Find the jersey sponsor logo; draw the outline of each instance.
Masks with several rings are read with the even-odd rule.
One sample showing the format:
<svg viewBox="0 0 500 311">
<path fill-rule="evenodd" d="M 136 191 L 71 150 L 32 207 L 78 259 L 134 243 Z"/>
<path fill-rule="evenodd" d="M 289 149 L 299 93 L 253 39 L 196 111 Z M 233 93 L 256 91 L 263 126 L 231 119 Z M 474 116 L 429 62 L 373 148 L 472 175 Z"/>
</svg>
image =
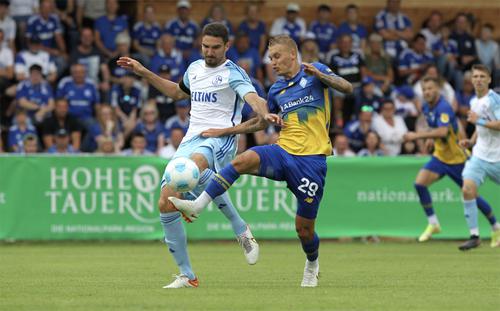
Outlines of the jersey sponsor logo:
<svg viewBox="0 0 500 311">
<path fill-rule="evenodd" d="M 219 95 L 215 92 L 192 92 L 191 95 L 191 99 L 192 101 L 203 102 L 211 102 L 213 103 L 217 101 L 217 96 Z"/>
<path fill-rule="evenodd" d="M 284 104 L 282 110 L 285 110 L 296 106 L 301 104 L 308 103 L 314 101 L 314 96 L 312 95 L 307 95 L 303 97 L 293 101 L 289 101 L 288 103 Z"/>
<path fill-rule="evenodd" d="M 449 115 L 445 113 L 442 113 L 440 117 L 441 122 L 444 123 L 448 123 L 449 121 Z"/>
</svg>

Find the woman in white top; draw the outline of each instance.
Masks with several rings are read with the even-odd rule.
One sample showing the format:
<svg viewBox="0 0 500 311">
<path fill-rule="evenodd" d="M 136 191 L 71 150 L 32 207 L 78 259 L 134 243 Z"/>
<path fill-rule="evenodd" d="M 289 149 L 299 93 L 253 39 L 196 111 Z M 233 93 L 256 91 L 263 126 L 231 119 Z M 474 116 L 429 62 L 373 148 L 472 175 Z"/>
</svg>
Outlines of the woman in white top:
<svg viewBox="0 0 500 311">
<path fill-rule="evenodd" d="M 374 116 L 372 128 L 379 136 L 388 156 L 394 156 L 400 154 L 403 141 L 403 136 L 408 130 L 406 125 L 402 117 L 395 115 L 395 106 L 391 99 L 385 99 L 381 108 L 380 114 Z"/>
</svg>

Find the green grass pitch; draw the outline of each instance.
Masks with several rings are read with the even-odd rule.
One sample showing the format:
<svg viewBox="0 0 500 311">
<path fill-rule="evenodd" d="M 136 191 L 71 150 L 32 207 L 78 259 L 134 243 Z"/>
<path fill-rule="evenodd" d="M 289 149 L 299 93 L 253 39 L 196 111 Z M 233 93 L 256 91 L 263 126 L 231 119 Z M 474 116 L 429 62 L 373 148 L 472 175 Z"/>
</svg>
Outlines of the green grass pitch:
<svg viewBox="0 0 500 311">
<path fill-rule="evenodd" d="M 72 310 L 177 310 L 363 310 L 433 311 L 458 310 L 500 310 L 500 249 L 490 249 L 486 242 L 478 249 L 466 253 L 458 252 L 456 242 L 431 242 L 426 244 L 385 242 L 375 244 L 322 242 L 320 250 L 321 275 L 319 288 L 300 288 L 304 259 L 298 242 L 265 242 L 261 243 L 261 260 L 254 266 L 247 266 L 237 242 L 203 242 L 190 244 L 191 259 L 200 280 L 200 287 L 196 289 L 166 290 L 161 287 L 168 283 L 176 269 L 166 247 L 158 242 L 131 243 L 111 242 L 81 242 L 0 244 L 0 310 Z"/>
</svg>

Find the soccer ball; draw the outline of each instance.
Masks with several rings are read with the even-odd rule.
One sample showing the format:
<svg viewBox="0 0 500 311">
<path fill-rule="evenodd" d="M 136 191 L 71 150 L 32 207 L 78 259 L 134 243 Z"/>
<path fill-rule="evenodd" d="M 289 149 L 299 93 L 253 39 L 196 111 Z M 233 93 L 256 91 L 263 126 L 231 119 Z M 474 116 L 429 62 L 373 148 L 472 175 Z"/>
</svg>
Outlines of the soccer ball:
<svg viewBox="0 0 500 311">
<path fill-rule="evenodd" d="M 172 160 L 169 162 L 165 170 L 165 174 L 164 175 L 167 186 L 177 192 L 188 192 L 194 189 L 198 183 L 200 175 L 199 170 L 197 166 L 193 161 L 188 158 L 181 157 Z"/>
</svg>

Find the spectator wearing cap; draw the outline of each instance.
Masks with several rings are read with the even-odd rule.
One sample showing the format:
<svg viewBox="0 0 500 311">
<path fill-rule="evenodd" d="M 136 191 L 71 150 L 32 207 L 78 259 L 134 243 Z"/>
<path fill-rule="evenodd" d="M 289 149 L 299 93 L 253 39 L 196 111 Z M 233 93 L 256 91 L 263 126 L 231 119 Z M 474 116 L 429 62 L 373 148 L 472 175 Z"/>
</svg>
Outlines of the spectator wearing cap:
<svg viewBox="0 0 500 311">
<path fill-rule="evenodd" d="M 395 114 L 395 106 L 393 101 L 389 99 L 385 99 L 381 108 L 381 113 L 374 116 L 372 124 L 373 130 L 381 137 L 381 141 L 386 151 L 386 155 L 393 156 L 400 154 L 403 141 L 403 135 L 409 131 L 402 117 Z"/>
<path fill-rule="evenodd" d="M 87 77 L 88 78 L 98 84 L 100 92 L 109 92 L 110 86 L 110 75 L 109 68 L 104 58 L 97 49 L 94 44 L 94 31 L 88 27 L 84 27 L 80 33 L 80 44 L 74 49 L 70 56 L 70 64 L 80 64 L 85 66 Z"/>
<path fill-rule="evenodd" d="M 494 26 L 491 24 L 487 23 L 482 26 L 480 38 L 475 40 L 476 49 L 478 53 L 478 57 L 480 62 L 488 68 L 492 74 L 493 80 L 492 78 L 493 86 L 500 86 L 499 81 L 500 83 L 500 51 L 499 44 L 493 39 L 492 34 L 493 36 Z"/>
<path fill-rule="evenodd" d="M 101 149 L 99 152 L 110 153 L 119 152 L 124 144 L 124 138 L 119 121 L 112 107 L 108 105 L 102 105 L 97 112 L 97 122 L 92 125 L 82 145 L 82 149 L 87 152 L 93 152 L 99 148 Z M 104 147 L 105 151 L 101 148 Z"/>
<path fill-rule="evenodd" d="M 152 104 L 156 106 L 159 113 L 158 118 L 163 125 L 169 117 L 175 115 L 174 99 L 166 95 L 151 85 L 149 85 L 148 96 L 147 104 Z M 171 80 L 170 69 L 167 65 L 160 66 L 158 75 L 162 78 L 167 80 Z"/>
<path fill-rule="evenodd" d="M 183 74 L 185 69 L 182 54 L 179 50 L 175 48 L 175 38 L 168 34 L 163 34 L 160 39 L 159 48 L 156 53 L 153 57 L 150 64 L 150 69 L 155 73 L 159 73 L 159 68 L 163 65 L 167 65 L 170 69 L 170 73 L 172 77 L 172 81 L 179 81 Z"/>
<path fill-rule="evenodd" d="M 5 91 L 9 85 L 14 76 L 14 56 L 12 50 L 6 45 L 0 45 L 0 94 L 4 94 Z M 4 36 L 4 32 L 0 27 L 0 43 Z"/>
<path fill-rule="evenodd" d="M 373 33 L 369 36 L 368 43 L 368 48 L 365 53 L 366 76 L 372 78 L 383 94 L 387 94 L 390 92 L 394 79 L 394 72 L 392 66 L 392 59 L 385 52 L 383 48 L 383 39 L 378 33 Z"/>
<path fill-rule="evenodd" d="M 122 155 L 130 156 L 149 155 L 153 155 L 153 154 L 150 150 L 146 149 L 147 143 L 145 135 L 141 132 L 133 132 L 131 136 L 130 143 L 130 148 L 126 149 L 121 152 Z"/>
<path fill-rule="evenodd" d="M 368 105 L 361 107 L 356 119 L 351 121 L 347 123 L 343 130 L 343 132 L 348 139 L 349 145 L 352 150 L 356 152 L 360 151 L 364 146 L 365 142 L 365 138 L 367 134 L 372 128 L 372 118 L 374 111 L 373 107 Z"/>
<path fill-rule="evenodd" d="M 458 104 L 456 99 L 455 92 L 453 88 L 448 81 L 445 80 L 439 73 L 437 66 L 433 64 L 427 66 L 424 72 L 423 77 L 429 76 L 438 79 L 439 83 L 439 86 L 441 90 L 441 94 L 445 99 L 452 107 L 455 112 L 458 108 Z M 422 81 L 420 80 L 413 85 L 413 91 L 418 103 L 418 107 L 420 107 L 424 100 L 423 98 Z"/>
<path fill-rule="evenodd" d="M 133 43 L 132 45 L 137 54 L 141 56 L 139 59 L 141 59 L 146 67 L 149 65 L 149 60 L 154 54 L 156 49 L 157 43 L 162 33 L 161 27 L 157 21 L 155 15 L 153 6 L 147 4 L 144 9 L 144 21 L 139 21 L 134 25 L 133 30 L 132 39 L 133 37 Z"/>
<path fill-rule="evenodd" d="M 73 64 L 71 67 L 71 75 L 64 78 L 59 82 L 56 93 L 56 97 L 60 98 L 61 97 L 65 98 L 68 102 L 69 106 L 69 115 L 79 119 L 87 129 L 95 122 L 94 117 L 96 109 L 97 110 L 100 103 L 100 95 L 94 82 L 86 77 L 86 69 L 84 65 L 80 64 Z"/>
<path fill-rule="evenodd" d="M 365 148 L 361 149 L 357 154 L 357 156 L 363 156 L 361 157 L 372 156 L 384 156 L 385 154 L 383 150 L 381 148 L 381 140 L 379 136 L 376 132 L 372 131 L 369 131 L 366 135 L 364 144 Z"/>
<path fill-rule="evenodd" d="M 443 22 L 442 23 L 443 17 L 440 11 L 433 11 L 430 15 L 425 22 L 425 27 L 419 32 L 426 37 L 426 47 L 427 51 L 431 51 L 433 45 L 437 43 L 441 38 L 441 34 L 440 30 L 442 26 Z"/>
<path fill-rule="evenodd" d="M 68 133 L 73 150 L 76 151 L 80 150 L 83 128 L 78 119 L 68 114 L 69 107 L 67 99 L 62 97 L 55 100 L 55 107 L 52 115 L 43 122 L 42 127 L 42 138 L 44 146 L 46 150 L 55 144 L 55 137 L 59 130 L 64 129 Z"/>
<path fill-rule="evenodd" d="M 387 0 L 386 8 L 380 11 L 375 17 L 374 30 L 380 34 L 384 39 L 384 44 L 385 50 L 392 58 L 398 58 L 400 53 L 408 46 L 406 42 L 411 40 L 413 36 L 412 23 L 409 18 L 400 11 L 401 0 Z"/>
<path fill-rule="evenodd" d="M 175 154 L 184 137 L 185 133 L 183 128 L 179 127 L 174 127 L 170 129 L 170 136 L 168 140 L 168 144 L 161 149 L 159 154 L 162 158 L 171 159 Z"/>
<path fill-rule="evenodd" d="M 463 73 L 459 70 L 458 61 L 458 46 L 456 41 L 450 38 L 450 28 L 446 25 L 442 25 L 440 32 L 441 36 L 439 41 L 438 41 L 432 45 L 432 52 L 435 58 L 440 74 L 448 80 L 452 82 L 456 87 L 458 87 L 463 84 Z"/>
<path fill-rule="evenodd" d="M 355 102 L 355 110 L 357 114 L 360 111 L 362 107 L 368 107 L 366 106 L 372 107 L 373 111 L 379 113 L 382 103 L 382 97 L 377 94 L 376 90 L 376 86 L 373 78 L 366 76 L 362 81 L 362 85 L 359 92 L 357 92 Z"/>
<path fill-rule="evenodd" d="M 26 49 L 26 34 L 27 22 L 29 18 L 38 12 L 39 6 L 39 0 L 17 0 L 15 1 L 3 1 L 6 2 L 11 2 L 9 9 L 10 16 L 14 19 L 17 27 L 16 35 L 18 40 L 18 46 L 22 49 Z"/>
<path fill-rule="evenodd" d="M 0 28 L 3 32 L 3 37 L 0 41 L 1 47 L 8 47 L 11 51 L 15 51 L 16 28 L 16 24 L 13 19 L 9 15 L 9 9 L 10 1 L 6 0 L 0 0 Z"/>
<path fill-rule="evenodd" d="M 184 100 L 180 100 L 175 102 L 175 106 L 176 114 L 168 119 L 165 124 L 166 136 L 167 138 L 170 137 L 170 132 L 173 127 L 183 128 L 184 134 L 188 131 L 189 121 L 190 101 L 187 99 Z"/>
<path fill-rule="evenodd" d="M 140 119 L 135 128 L 134 132 L 142 133 L 146 140 L 146 148 L 149 152 L 157 154 L 159 153 L 161 148 L 165 145 L 165 128 L 163 124 L 159 121 L 158 116 L 158 111 L 155 104 L 146 104 L 141 110 L 140 115 Z"/>
<path fill-rule="evenodd" d="M 365 49 L 368 32 L 365 26 L 359 22 L 359 7 L 353 4 L 351 4 L 345 7 L 346 21 L 339 25 L 336 37 L 341 36 L 339 35 L 347 34 L 351 36 L 353 43 L 353 48 L 357 50 L 361 51 Z"/>
<path fill-rule="evenodd" d="M 121 78 L 120 83 L 114 85 L 111 90 L 110 95 L 110 102 L 114 110 L 124 129 L 125 137 L 136 127 L 138 117 L 138 113 L 142 105 L 142 89 L 134 74 L 131 72 L 127 72 L 127 74 Z"/>
<path fill-rule="evenodd" d="M 319 62 L 322 54 L 320 54 L 320 50 L 318 46 L 317 42 L 313 33 L 309 32 L 306 35 L 306 36 L 302 42 L 300 49 L 300 51 L 302 62 L 311 63 L 315 62 Z"/>
<path fill-rule="evenodd" d="M 29 77 L 29 70 L 31 66 L 36 64 L 42 68 L 42 73 L 50 83 L 55 83 L 57 76 L 57 69 L 55 64 L 49 54 L 41 49 L 41 44 L 40 40 L 37 36 L 33 36 L 29 41 L 28 46 L 28 50 L 25 50 L 18 53 L 15 58 L 14 70 L 15 72 L 15 77 L 17 81 L 21 81 Z"/>
<path fill-rule="evenodd" d="M 228 29 L 229 33 L 229 38 L 231 42 L 233 38 L 233 30 L 232 26 L 230 22 L 227 18 L 225 10 L 223 5 L 221 4 L 215 3 L 217 4 L 212 5 L 208 12 L 208 14 L 206 18 L 202 21 L 201 26 L 202 29 L 207 24 L 216 22 L 221 23 Z"/>
<path fill-rule="evenodd" d="M 55 143 L 50 147 L 47 149 L 47 153 L 54 154 L 70 154 L 75 153 L 75 151 L 70 143 L 70 140 L 68 132 L 63 128 L 62 128 L 57 131 L 57 132 L 54 139 Z"/>
<path fill-rule="evenodd" d="M 198 24 L 190 18 L 191 8 L 191 3 L 185 0 L 181 0 L 177 2 L 177 17 L 171 20 L 166 23 L 164 28 L 165 32 L 169 34 L 175 38 L 175 47 L 183 53 L 183 57 L 186 61 L 189 56 L 191 50 L 194 46 L 194 42 L 199 34 L 200 32 Z"/>
<path fill-rule="evenodd" d="M 314 38 L 319 48 L 320 53 L 324 57 L 329 51 L 335 47 L 335 44 L 337 28 L 336 27 L 331 20 L 332 20 L 331 7 L 325 4 L 320 4 L 317 9 L 317 19 L 311 22 L 309 26 L 309 31 L 314 34 Z"/>
<path fill-rule="evenodd" d="M 40 14 L 33 15 L 28 21 L 26 35 L 28 39 L 30 39 L 36 36 L 41 40 L 41 49 L 47 52 L 53 59 L 57 67 L 58 74 L 61 74 L 67 67 L 67 56 L 65 43 L 63 37 L 63 29 L 59 18 L 55 12 L 53 0 L 42 0 L 40 3 Z"/>
<path fill-rule="evenodd" d="M 458 50 L 458 61 L 459 69 L 463 72 L 471 69 L 472 65 L 478 62 L 475 41 L 474 37 L 471 35 L 469 17 L 465 14 L 460 12 L 455 19 L 454 30 L 450 36 L 450 39 L 454 40 L 457 44 Z"/>
<path fill-rule="evenodd" d="M 108 62 L 108 67 L 110 71 L 110 83 L 115 84 L 120 83 L 120 79 L 127 74 L 128 70 L 125 69 L 117 65 L 117 60 L 121 57 L 130 57 L 131 39 L 127 32 L 123 32 L 118 34 L 116 38 L 116 56 L 112 57 Z"/>
<path fill-rule="evenodd" d="M 96 32 L 96 46 L 104 56 L 110 59 L 117 56 L 116 36 L 121 33 L 126 32 L 128 35 L 128 17 L 125 15 L 118 15 L 119 5 L 118 0 L 106 0 L 106 15 L 100 17 L 95 20 L 94 28 Z"/>
<path fill-rule="evenodd" d="M 400 55 L 398 62 L 398 72 L 401 79 L 406 83 L 412 84 L 421 78 L 423 74 L 426 67 L 430 64 L 434 62 L 434 58 L 432 54 L 426 51 L 426 41 L 425 37 L 421 34 L 417 34 L 412 41 L 412 48 L 408 48 L 403 51 Z"/>
<path fill-rule="evenodd" d="M 32 65 L 30 68 L 30 74 L 29 79 L 23 80 L 17 85 L 16 94 L 16 99 L 19 107 L 23 108 L 28 112 L 28 116 L 32 119 L 33 122 L 40 123 L 54 108 L 54 100 L 52 88 L 48 82 L 44 80 L 42 73 L 42 68 L 38 65 Z"/>
<path fill-rule="evenodd" d="M 286 16 L 277 18 L 273 23 L 270 32 L 271 37 L 279 35 L 288 35 L 299 45 L 302 39 L 306 33 L 306 24 L 304 20 L 300 16 L 299 18 L 300 6 L 295 3 L 288 3 L 286 10 Z"/>
<path fill-rule="evenodd" d="M 264 22 L 260 19 L 259 12 L 259 8 L 257 4 L 253 3 L 249 3 L 246 8 L 245 13 L 245 19 L 241 23 L 238 28 L 237 33 L 242 32 L 246 33 L 249 37 L 250 41 L 250 46 L 258 51 L 260 56 L 264 54 L 266 47 L 266 41 L 267 37 L 266 33 L 266 26 Z"/>
<path fill-rule="evenodd" d="M 260 56 L 258 50 L 250 46 L 250 39 L 248 35 L 244 32 L 239 32 L 236 36 L 233 44 L 227 52 L 226 57 L 235 63 L 237 63 L 241 60 L 246 62 L 250 64 L 249 76 L 257 79 L 261 81 L 263 80 L 263 75 L 261 67 L 261 61 Z"/>
<path fill-rule="evenodd" d="M 14 124 L 10 127 L 8 132 L 7 147 L 9 151 L 18 153 L 23 151 L 24 138 L 28 135 L 32 135 L 36 137 L 37 133 L 36 129 L 30 122 L 27 113 L 24 109 L 18 109 L 14 117 Z"/>
</svg>

